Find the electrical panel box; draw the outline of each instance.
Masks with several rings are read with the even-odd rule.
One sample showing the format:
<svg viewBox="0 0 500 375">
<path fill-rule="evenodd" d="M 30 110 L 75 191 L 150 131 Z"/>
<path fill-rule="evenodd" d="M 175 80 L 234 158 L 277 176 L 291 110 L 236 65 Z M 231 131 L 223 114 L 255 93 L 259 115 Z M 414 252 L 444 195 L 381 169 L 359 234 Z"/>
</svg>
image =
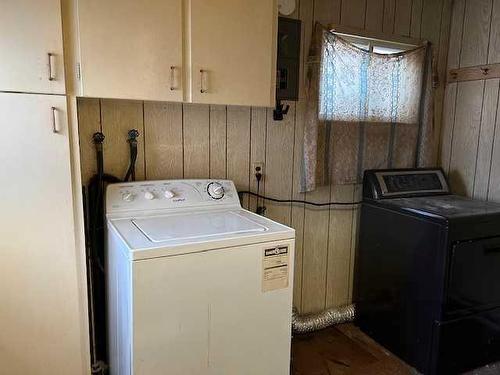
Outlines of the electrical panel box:
<svg viewBox="0 0 500 375">
<path fill-rule="evenodd" d="M 276 98 L 279 100 L 298 100 L 299 80 L 300 54 L 301 32 L 301 20 L 279 17 L 278 24 L 278 38 L 277 61 L 277 67 Z"/>
</svg>

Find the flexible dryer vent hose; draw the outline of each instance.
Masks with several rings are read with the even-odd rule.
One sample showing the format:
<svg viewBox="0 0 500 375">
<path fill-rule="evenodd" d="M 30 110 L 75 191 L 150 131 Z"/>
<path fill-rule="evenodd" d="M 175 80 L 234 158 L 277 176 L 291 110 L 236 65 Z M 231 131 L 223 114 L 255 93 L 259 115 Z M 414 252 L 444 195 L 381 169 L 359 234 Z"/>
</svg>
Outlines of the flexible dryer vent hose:
<svg viewBox="0 0 500 375">
<path fill-rule="evenodd" d="M 355 312 L 355 304 L 331 308 L 319 313 L 303 315 L 299 315 L 296 309 L 293 309 L 292 318 L 292 332 L 299 334 L 308 333 L 322 329 L 334 325 L 349 322 L 354 320 Z"/>
</svg>

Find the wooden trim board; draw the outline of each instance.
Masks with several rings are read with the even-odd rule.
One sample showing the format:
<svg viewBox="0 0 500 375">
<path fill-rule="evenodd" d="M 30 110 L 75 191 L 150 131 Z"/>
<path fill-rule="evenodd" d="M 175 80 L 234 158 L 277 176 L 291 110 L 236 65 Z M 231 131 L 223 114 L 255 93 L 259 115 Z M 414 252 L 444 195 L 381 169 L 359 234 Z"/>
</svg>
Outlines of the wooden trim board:
<svg viewBox="0 0 500 375">
<path fill-rule="evenodd" d="M 491 79 L 500 78 L 500 62 L 495 64 L 491 64 L 475 66 L 463 68 L 456 69 L 452 69 L 448 71 L 447 80 L 448 83 L 465 81 L 469 81 Z"/>
</svg>

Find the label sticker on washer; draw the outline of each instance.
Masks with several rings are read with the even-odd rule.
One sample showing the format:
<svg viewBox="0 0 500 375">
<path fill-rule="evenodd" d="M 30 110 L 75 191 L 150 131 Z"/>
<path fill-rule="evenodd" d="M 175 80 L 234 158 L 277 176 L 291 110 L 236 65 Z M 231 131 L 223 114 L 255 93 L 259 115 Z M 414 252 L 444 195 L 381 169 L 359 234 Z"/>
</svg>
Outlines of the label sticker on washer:
<svg viewBox="0 0 500 375">
<path fill-rule="evenodd" d="M 289 255 L 288 246 L 277 246 L 277 247 L 265 249 L 263 256 L 262 283 L 262 292 L 266 292 L 274 290 L 287 288 L 289 284 Z"/>
</svg>

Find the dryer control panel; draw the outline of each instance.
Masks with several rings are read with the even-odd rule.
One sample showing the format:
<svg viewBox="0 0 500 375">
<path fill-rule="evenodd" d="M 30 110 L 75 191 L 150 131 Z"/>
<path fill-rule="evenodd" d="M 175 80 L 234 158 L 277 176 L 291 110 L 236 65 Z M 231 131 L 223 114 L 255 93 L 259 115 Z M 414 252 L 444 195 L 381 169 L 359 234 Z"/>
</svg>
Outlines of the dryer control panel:
<svg viewBox="0 0 500 375">
<path fill-rule="evenodd" d="M 130 210 L 147 210 L 198 207 L 208 206 L 212 207 L 227 206 L 240 206 L 238 195 L 233 182 L 229 180 L 165 180 L 161 181 L 144 181 L 112 184 L 107 187 L 106 198 L 106 207 L 107 213 L 120 212 Z"/>
</svg>

